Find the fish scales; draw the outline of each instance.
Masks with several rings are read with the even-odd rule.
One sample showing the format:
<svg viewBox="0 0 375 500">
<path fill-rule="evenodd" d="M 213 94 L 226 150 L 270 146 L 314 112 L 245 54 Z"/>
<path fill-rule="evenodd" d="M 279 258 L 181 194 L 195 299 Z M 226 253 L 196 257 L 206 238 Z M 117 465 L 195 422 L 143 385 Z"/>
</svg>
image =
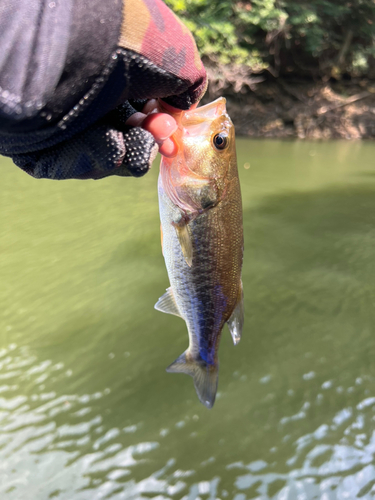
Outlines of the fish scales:
<svg viewBox="0 0 375 500">
<path fill-rule="evenodd" d="M 198 109 L 183 120 L 176 141 L 181 147 L 180 157 L 173 160 L 163 159 L 158 183 L 163 252 L 171 286 L 155 307 L 160 310 L 181 316 L 185 320 L 189 335 L 189 348 L 167 370 L 192 375 L 199 400 L 208 407 L 212 407 L 217 389 L 218 371 L 218 346 L 224 324 L 228 322 L 234 341 L 238 342 L 242 330 L 243 318 L 241 273 L 243 252 L 242 207 L 235 151 L 233 126 L 225 112 L 225 99 L 220 100 Z M 226 151 L 216 150 L 211 142 L 221 133 L 227 142 Z M 203 116 L 203 125 L 197 129 L 194 120 Z M 195 135 L 189 132 L 189 120 L 193 122 Z M 196 133 L 200 131 L 203 138 Z"/>
</svg>

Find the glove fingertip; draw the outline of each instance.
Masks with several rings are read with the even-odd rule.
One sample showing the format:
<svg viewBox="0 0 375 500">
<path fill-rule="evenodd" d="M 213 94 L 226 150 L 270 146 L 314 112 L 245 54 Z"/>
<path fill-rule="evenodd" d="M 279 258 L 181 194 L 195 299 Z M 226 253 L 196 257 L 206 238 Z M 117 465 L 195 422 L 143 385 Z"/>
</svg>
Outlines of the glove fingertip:
<svg viewBox="0 0 375 500">
<path fill-rule="evenodd" d="M 155 158 L 158 151 L 158 147 L 152 135 L 148 132 L 140 127 L 133 127 L 123 135 L 126 151 L 122 164 L 131 175 L 135 177 L 140 177 L 146 174 L 151 167 L 152 163 Z"/>
</svg>

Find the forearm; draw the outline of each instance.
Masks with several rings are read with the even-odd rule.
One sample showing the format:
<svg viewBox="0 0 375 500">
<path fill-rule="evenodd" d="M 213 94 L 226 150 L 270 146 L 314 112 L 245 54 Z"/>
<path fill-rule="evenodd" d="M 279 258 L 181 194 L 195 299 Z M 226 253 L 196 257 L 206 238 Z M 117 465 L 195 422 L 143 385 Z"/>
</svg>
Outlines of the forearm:
<svg viewBox="0 0 375 500">
<path fill-rule="evenodd" d="M 52 125 L 68 113 L 91 88 L 116 49 L 121 26 L 122 6 L 121 0 L 90 0 L 88 11 L 86 0 L 7 0 L 0 12 L 0 45 L 2 49 L 0 56 L 0 129 L 5 129 L 9 132 L 21 132 Z"/>
</svg>

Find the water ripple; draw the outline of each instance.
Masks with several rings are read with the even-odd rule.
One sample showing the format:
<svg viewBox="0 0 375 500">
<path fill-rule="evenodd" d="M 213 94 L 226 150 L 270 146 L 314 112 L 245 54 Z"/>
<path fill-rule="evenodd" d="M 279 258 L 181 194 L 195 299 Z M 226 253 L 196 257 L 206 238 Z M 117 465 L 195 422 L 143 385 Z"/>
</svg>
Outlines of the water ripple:
<svg viewBox="0 0 375 500">
<path fill-rule="evenodd" d="M 0 367 L 0 500 L 168 500 L 332 500 L 373 499 L 375 494 L 375 366 L 374 355 L 375 247 L 374 144 L 320 143 L 313 160 L 309 154 L 312 145 L 271 141 L 238 142 L 240 164 L 251 159 L 252 169 L 242 171 L 245 249 L 244 273 L 246 324 L 240 346 L 235 349 L 225 328 L 220 348 L 220 391 L 212 412 L 199 405 L 190 378 L 168 375 L 163 370 L 186 346 L 186 327 L 179 319 L 157 314 L 152 307 L 161 292 L 166 278 L 159 246 L 156 185 L 157 168 L 125 190 L 125 184 L 109 179 L 97 183 L 44 183 L 30 179 L 9 165 L 2 170 L 1 212 L 7 222 L 0 234 L 1 258 Z"/>
</svg>

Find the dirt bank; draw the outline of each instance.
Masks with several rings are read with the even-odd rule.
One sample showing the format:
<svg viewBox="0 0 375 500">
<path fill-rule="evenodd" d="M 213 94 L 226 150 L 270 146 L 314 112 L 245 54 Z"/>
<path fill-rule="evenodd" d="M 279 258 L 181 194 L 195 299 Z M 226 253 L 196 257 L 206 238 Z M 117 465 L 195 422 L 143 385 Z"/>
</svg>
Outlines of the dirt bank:
<svg viewBox="0 0 375 500">
<path fill-rule="evenodd" d="M 252 84 L 250 88 L 242 87 L 241 92 L 234 92 L 232 87 L 228 89 L 222 88 L 216 89 L 217 85 L 212 85 L 205 99 L 208 101 L 220 95 L 224 95 L 227 99 L 227 105 L 228 111 L 236 127 L 237 134 L 242 136 L 259 137 L 314 139 L 375 139 L 375 82 L 366 81 L 354 82 L 312 82 L 293 79 L 289 80 L 279 79 Z"/>
</svg>

